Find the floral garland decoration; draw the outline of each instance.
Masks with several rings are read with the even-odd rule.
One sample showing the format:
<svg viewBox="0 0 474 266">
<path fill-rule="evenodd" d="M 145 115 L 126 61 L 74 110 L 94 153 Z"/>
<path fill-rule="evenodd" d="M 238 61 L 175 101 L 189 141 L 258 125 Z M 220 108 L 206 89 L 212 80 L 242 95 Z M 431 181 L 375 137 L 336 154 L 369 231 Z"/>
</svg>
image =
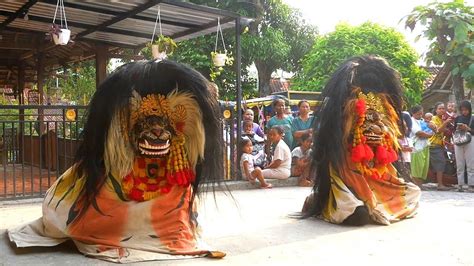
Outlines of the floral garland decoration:
<svg viewBox="0 0 474 266">
<path fill-rule="evenodd" d="M 399 158 L 394 148 L 393 139 L 387 131 L 383 131 L 381 143 L 372 148 L 367 142 L 367 137 L 363 135 L 363 126 L 367 119 L 367 111 L 372 110 L 384 116 L 384 109 L 381 99 L 373 93 L 364 94 L 363 92 L 358 92 L 358 98 L 355 103 L 355 107 L 356 119 L 353 134 L 352 147 L 350 151 L 351 161 L 355 163 L 358 169 L 364 176 L 375 179 L 381 179 L 387 170 L 386 166 Z"/>
</svg>

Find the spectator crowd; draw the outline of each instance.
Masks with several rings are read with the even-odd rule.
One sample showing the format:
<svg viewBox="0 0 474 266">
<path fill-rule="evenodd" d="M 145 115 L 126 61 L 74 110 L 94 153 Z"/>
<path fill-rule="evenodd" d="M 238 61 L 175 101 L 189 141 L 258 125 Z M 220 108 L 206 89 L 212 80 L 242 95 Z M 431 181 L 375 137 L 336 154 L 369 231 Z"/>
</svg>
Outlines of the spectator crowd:
<svg viewBox="0 0 474 266">
<path fill-rule="evenodd" d="M 415 106 L 408 112 L 403 112 L 401 120 L 405 130 L 399 140 L 400 148 L 399 160 L 395 165 L 401 177 L 420 186 L 425 183 L 432 181 L 437 182 L 437 190 L 447 190 L 451 185 L 456 184 L 459 191 L 474 191 L 474 143 L 471 139 L 474 132 L 474 117 L 472 113 L 472 107 L 469 101 L 462 101 L 458 109 L 453 102 L 444 103 L 440 102 L 435 104 L 430 112 L 425 112 L 421 106 Z M 314 119 L 308 101 L 303 100 L 298 103 L 298 112 L 293 115 L 283 99 L 276 99 L 272 104 L 275 115 L 270 118 L 266 124 L 264 131 L 254 120 L 254 113 L 252 109 L 245 110 L 243 117 L 241 151 L 240 163 L 242 178 L 252 183 L 258 180 L 261 188 L 271 188 L 271 184 L 267 183 L 266 179 L 284 179 L 294 176 L 299 178 L 299 186 L 312 186 L 314 183 L 311 164 L 312 158 L 312 139 Z"/>
<path fill-rule="evenodd" d="M 291 109 L 287 108 L 284 99 L 277 99 L 271 104 L 275 115 L 269 119 L 266 124 L 264 132 L 258 124 L 254 122 L 254 114 L 252 109 L 246 109 L 243 115 L 242 130 L 242 135 L 240 163 L 242 178 L 254 184 L 258 180 L 261 188 L 271 188 L 271 185 L 266 182 L 265 179 L 286 179 L 293 175 L 299 177 L 300 186 L 312 186 L 313 182 L 311 179 L 311 158 L 312 132 L 314 117 L 310 115 L 310 106 L 308 101 L 303 100 L 298 103 L 298 110 L 296 118 L 291 112 Z"/>
<path fill-rule="evenodd" d="M 471 141 L 471 136 L 474 132 L 474 122 L 471 103 L 463 100 L 457 110 L 454 102 L 443 103 L 438 101 L 433 107 L 433 113 L 424 113 L 422 106 L 414 106 L 409 114 L 404 112 L 403 119 L 405 130 L 405 134 L 400 140 L 402 152 L 397 168 L 404 178 L 412 181 L 420 186 L 424 183 L 432 180 L 436 182 L 438 190 L 448 190 L 450 185 L 456 184 L 459 191 L 469 190 L 474 192 L 474 141 Z"/>
</svg>

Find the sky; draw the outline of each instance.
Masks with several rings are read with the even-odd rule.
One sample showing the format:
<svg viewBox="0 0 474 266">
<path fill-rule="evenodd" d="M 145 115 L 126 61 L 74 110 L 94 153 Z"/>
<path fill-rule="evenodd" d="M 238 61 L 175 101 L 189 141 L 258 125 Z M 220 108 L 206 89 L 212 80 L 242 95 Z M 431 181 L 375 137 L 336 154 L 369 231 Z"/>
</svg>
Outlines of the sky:
<svg viewBox="0 0 474 266">
<path fill-rule="evenodd" d="M 368 21 L 374 22 L 395 28 L 399 31 L 404 34 L 407 40 L 417 52 L 421 55 L 427 51 L 429 43 L 426 39 L 421 39 L 417 42 L 414 41 L 416 36 L 421 32 L 415 28 L 413 34 L 409 29 L 405 29 L 402 22 L 399 21 L 412 11 L 415 6 L 429 4 L 434 0 L 323 0 L 282 0 L 287 4 L 292 7 L 300 9 L 305 20 L 312 24 L 317 26 L 321 34 L 328 33 L 334 31 L 336 25 L 341 22 L 346 22 L 352 25 L 358 25 Z M 465 0 L 465 5 L 474 5 L 474 0 Z M 438 2 L 450 2 L 446 0 L 441 0 Z"/>
</svg>

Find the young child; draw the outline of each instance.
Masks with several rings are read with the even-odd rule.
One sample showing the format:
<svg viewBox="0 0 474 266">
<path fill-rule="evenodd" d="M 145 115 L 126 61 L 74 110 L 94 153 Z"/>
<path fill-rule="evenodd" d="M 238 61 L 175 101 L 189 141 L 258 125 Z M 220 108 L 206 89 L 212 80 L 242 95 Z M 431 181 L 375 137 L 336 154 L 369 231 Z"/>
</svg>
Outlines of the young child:
<svg viewBox="0 0 474 266">
<path fill-rule="evenodd" d="M 253 144 L 255 144 L 255 142 L 260 143 L 260 142 L 264 142 L 264 139 L 255 133 L 253 129 L 253 122 L 251 121 L 243 121 L 243 125 L 242 130 L 243 130 L 242 134 L 250 138 L 251 139 Z"/>
<path fill-rule="evenodd" d="M 277 179 L 286 179 L 290 177 L 291 171 L 291 163 L 292 159 L 291 156 L 291 152 L 287 144 L 283 140 L 285 132 L 283 127 L 278 125 L 271 128 L 268 134 L 268 139 L 274 147 L 272 159 L 270 163 L 262 172 L 264 178 Z"/>
<path fill-rule="evenodd" d="M 428 122 L 427 122 L 423 120 L 422 120 L 420 124 L 421 128 L 422 131 L 428 134 L 433 134 L 433 130 L 429 127 Z"/>
<path fill-rule="evenodd" d="M 253 129 L 253 122 L 249 121 L 244 121 L 242 131 L 243 129 L 242 135 L 243 137 L 247 137 L 252 142 L 253 148 L 252 153 L 254 160 L 254 165 L 256 166 L 263 167 L 265 163 L 266 158 L 265 157 L 265 139 L 256 134 Z"/>
<path fill-rule="evenodd" d="M 265 182 L 265 180 L 262 174 L 262 170 L 258 167 L 254 167 L 254 161 L 252 153 L 253 148 L 251 140 L 247 138 L 243 138 L 241 142 L 242 154 L 240 162 L 241 171 L 242 173 L 242 177 L 247 180 L 253 184 L 255 183 L 255 179 L 258 179 L 260 183 L 260 187 L 264 189 L 268 188 L 272 188 L 272 185 Z"/>
<path fill-rule="evenodd" d="M 429 112 L 425 114 L 423 118 L 427 128 L 422 127 L 422 130 L 426 132 L 426 133 L 430 133 L 429 131 L 430 129 L 432 134 L 433 132 L 433 128 L 436 128 L 436 126 L 431 122 L 433 117 L 433 114 Z"/>
<path fill-rule="evenodd" d="M 453 134 L 456 129 L 454 121 L 457 115 L 456 112 L 456 106 L 454 102 L 448 102 L 446 105 L 446 111 L 442 118 L 443 122 L 451 118 L 452 122 L 448 123 L 444 131 L 444 139 L 447 146 L 450 151 L 454 152 L 454 144 L 451 143 Z"/>
<path fill-rule="evenodd" d="M 312 152 L 311 147 L 312 144 L 311 135 L 306 133 L 301 136 L 301 145 L 295 148 L 292 152 L 292 159 L 291 176 L 296 176 L 300 177 L 299 180 L 299 186 L 312 186 L 313 184 L 309 178 L 309 174 L 311 165 L 311 156 Z"/>
</svg>

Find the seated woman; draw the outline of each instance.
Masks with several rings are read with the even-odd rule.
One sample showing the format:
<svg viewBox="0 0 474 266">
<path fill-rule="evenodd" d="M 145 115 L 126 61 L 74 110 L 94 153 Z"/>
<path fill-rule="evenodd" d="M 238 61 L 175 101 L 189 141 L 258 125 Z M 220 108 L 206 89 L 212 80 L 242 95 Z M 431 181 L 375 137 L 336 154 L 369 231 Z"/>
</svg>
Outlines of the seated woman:
<svg viewBox="0 0 474 266">
<path fill-rule="evenodd" d="M 273 126 L 270 130 L 268 134 L 268 138 L 274 148 L 273 149 L 272 159 L 271 161 L 262 172 L 264 178 L 275 179 L 286 179 L 290 177 L 291 171 L 291 152 L 288 146 L 283 140 L 285 133 L 285 129 L 281 126 Z"/>
<path fill-rule="evenodd" d="M 320 111 L 318 119 L 319 128 L 316 133 L 315 142 L 313 148 L 318 178 L 314 188 L 314 194 L 309 196 L 304 204 L 303 211 L 307 217 L 316 216 L 332 223 L 354 225 L 363 225 L 371 222 L 386 225 L 414 215 L 420 198 L 420 190 L 415 184 L 406 182 L 400 178 L 392 164 L 397 160 L 397 152 L 400 148 L 397 140 L 403 130 L 400 118 L 402 103 L 402 88 L 400 78 L 396 71 L 383 59 L 371 56 L 362 56 L 349 59 L 333 74 L 324 89 L 322 95 L 325 99 L 325 104 Z"/>
<path fill-rule="evenodd" d="M 167 260 L 175 258 L 202 256 L 223 257 L 224 253 L 212 252 L 201 243 L 197 234 L 196 211 L 196 198 L 201 182 L 217 180 L 224 174 L 221 129 L 217 99 L 208 90 L 208 81 L 198 72 L 183 65 L 166 60 L 133 62 L 120 67 L 103 82 L 95 93 L 89 106 L 82 142 L 77 152 L 74 165 L 61 176 L 47 192 L 43 204 L 43 216 L 35 221 L 9 230 L 9 239 L 19 247 L 42 246 L 55 246 L 72 238 L 79 251 L 88 256 L 115 262 L 126 263 L 148 260 Z"/>
<path fill-rule="evenodd" d="M 304 134 L 300 136 L 301 141 L 301 145 L 295 148 L 292 152 L 292 159 L 291 176 L 299 177 L 299 182 L 298 182 L 300 186 L 312 186 L 313 184 L 309 177 L 310 171 L 312 158 L 312 148 L 311 150 L 312 143 L 311 134 Z"/>
</svg>

